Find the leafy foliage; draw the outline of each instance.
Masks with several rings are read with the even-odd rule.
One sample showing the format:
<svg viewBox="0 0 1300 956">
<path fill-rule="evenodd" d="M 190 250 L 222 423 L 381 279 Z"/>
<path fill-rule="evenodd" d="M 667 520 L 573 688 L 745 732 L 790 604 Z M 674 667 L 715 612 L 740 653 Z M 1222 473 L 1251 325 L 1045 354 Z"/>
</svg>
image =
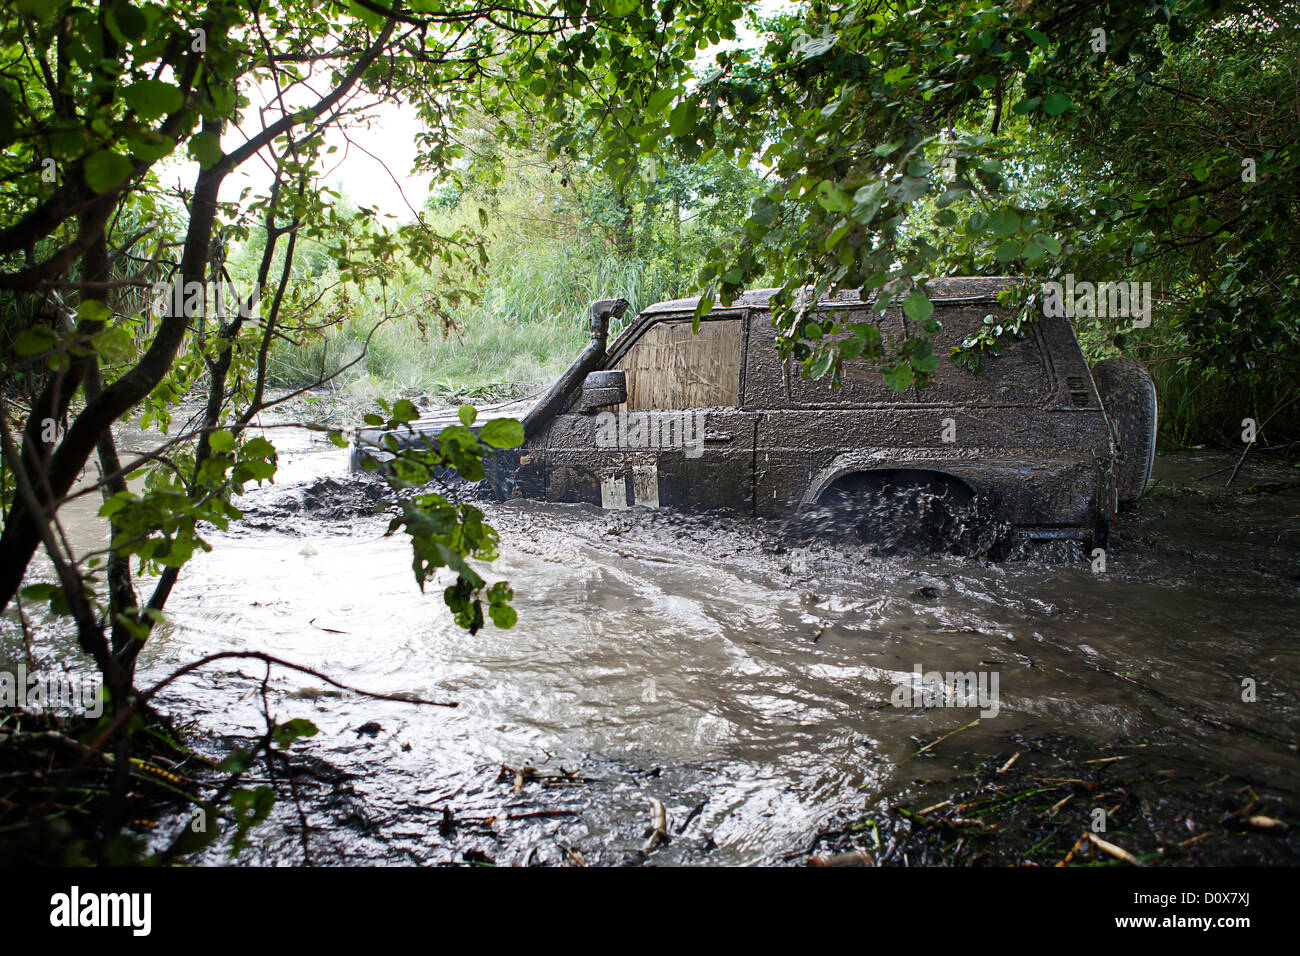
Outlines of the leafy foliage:
<svg viewBox="0 0 1300 956">
<path fill-rule="evenodd" d="M 134 730 L 134 665 L 187 561 L 209 545 L 201 529 L 240 519 L 232 500 L 249 484 L 275 479 L 275 447 L 255 426 L 280 399 L 268 395 L 271 347 L 344 322 L 343 307 L 294 277 L 333 269 L 340 281 L 380 303 L 375 325 L 410 316 L 389 299 L 389 289 L 412 271 L 438 275 L 422 292 L 415 324 L 454 328 L 456 311 L 481 293 L 487 214 L 434 228 L 426 216 L 391 226 L 374 209 L 350 208 L 321 183 L 327 128 L 351 123 L 371 97 L 411 102 L 426 120 L 422 162 L 445 175 L 466 155 L 456 132 L 468 114 L 502 114 L 522 108 L 561 129 L 605 122 L 612 104 L 649 96 L 662 75 L 679 73 L 700 47 L 732 35 L 737 3 L 666 1 L 654 6 L 606 0 L 383 4 L 284 0 L 254 4 L 230 0 L 118 0 L 90 6 L 66 2 L 9 4 L 0 16 L 0 179 L 0 388 L 5 389 L 0 608 L 16 596 L 38 547 L 45 546 L 58 578 L 29 590 L 75 631 L 79 647 L 100 668 L 109 691 L 112 746 L 125 762 Z M 466 562 L 495 556 L 498 538 L 476 508 L 424 487 L 440 468 L 481 478 L 484 454 L 522 442 L 518 423 L 492 422 L 476 433 L 465 423 L 443 432 L 433 447 L 398 455 L 393 474 L 421 587 L 443 567 L 457 574 L 444 596 L 455 621 L 470 630 L 515 622 L 508 583 L 488 583 Z M 93 454 L 99 458 L 101 511 L 111 537 L 107 556 L 79 554 L 55 536 L 51 521 Z M 235 847 L 269 811 L 271 796 L 259 788 L 230 791 Z M 122 459 L 112 429 L 124 417 L 157 434 L 163 447 L 134 461 Z M 232 198 L 221 188 L 232 172 L 255 157 L 273 173 L 269 189 Z M 177 194 L 162 185 L 160 163 L 169 158 L 192 162 L 193 186 Z M 228 251 L 237 242 L 252 250 L 244 288 L 214 296 L 229 284 Z M 194 420 L 174 421 L 174 403 L 197 392 L 202 401 Z M 415 416 L 411 404 L 382 405 L 381 421 L 406 424 Z M 268 106 L 254 109 L 247 92 L 274 91 Z M 118 777 L 112 799 L 122 801 L 128 777 Z M 296 265 L 299 242 L 313 256 Z M 107 833 L 104 854 L 122 842 Z"/>
<path fill-rule="evenodd" d="M 811 376 L 835 375 L 845 354 L 876 356 L 875 342 L 813 323 L 805 306 L 824 293 L 850 288 L 876 294 L 877 309 L 902 302 L 913 332 L 878 351 L 882 373 L 896 389 L 925 378 L 933 363 L 924 311 L 927 276 L 958 274 L 1011 275 L 1025 278 L 1015 323 L 979 333 L 958 349 L 955 359 L 973 369 L 1039 313 L 1031 292 L 1043 281 L 1070 273 L 1097 280 L 1153 280 L 1160 299 L 1152 332 L 1135 337 L 1109 322 L 1114 347 L 1151 346 L 1210 375 L 1227 374 L 1286 398 L 1278 383 L 1292 375 L 1300 332 L 1295 223 L 1297 152 L 1288 103 L 1294 100 L 1297 24 L 1294 5 L 1210 2 L 966 3 L 903 4 L 845 0 L 810 3 L 757 24 L 766 37 L 761 49 L 721 48 L 696 83 L 660 91 L 644 104 L 644 122 L 587 140 L 617 167 L 630 168 L 628 139 L 642 158 L 670 148 L 683 157 L 758 157 L 770 174 L 736 241 L 711 249 L 704 263 L 702 312 L 760 282 L 778 285 L 780 347 L 800 358 Z M 1109 323 L 1084 316 L 1085 333 Z"/>
<path fill-rule="evenodd" d="M 384 429 L 383 435 L 370 446 L 393 457 L 382 466 L 384 477 L 396 494 L 401 513 L 390 521 L 388 535 L 402 529 L 412 540 L 414 577 L 421 588 L 443 567 L 456 573 L 456 580 L 444 589 L 444 600 L 458 625 L 475 634 L 484 624 L 483 600 L 487 599 L 489 616 L 498 627 L 511 628 L 518 617 L 509 603 L 514 593 L 504 581 L 489 585 L 466 561 L 467 557 L 490 562 L 497 557 L 498 533 L 484 521 L 484 514 L 470 503 L 456 501 L 456 489 L 447 481 L 453 472 L 466 481 L 477 482 L 485 477 L 483 460 L 494 449 L 516 448 L 524 443 L 523 426 L 515 419 L 492 419 L 475 432 L 472 428 L 478 412 L 467 404 L 458 409 L 460 423 L 445 427 L 432 439 L 412 426 L 419 412 L 405 399 L 382 405 L 389 416 L 366 415 L 367 425 Z M 381 461 L 368 453 L 362 457 L 362 467 L 369 472 L 381 468 Z M 436 484 L 441 491 L 428 490 Z"/>
</svg>

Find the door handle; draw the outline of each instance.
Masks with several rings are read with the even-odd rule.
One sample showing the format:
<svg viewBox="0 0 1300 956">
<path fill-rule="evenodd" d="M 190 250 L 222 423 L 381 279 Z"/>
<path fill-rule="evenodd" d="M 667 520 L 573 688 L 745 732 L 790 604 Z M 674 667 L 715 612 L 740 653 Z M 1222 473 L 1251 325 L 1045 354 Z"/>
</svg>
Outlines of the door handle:
<svg viewBox="0 0 1300 956">
<path fill-rule="evenodd" d="M 722 443 L 734 441 L 734 434 L 730 432 L 710 431 L 706 431 L 704 435 L 704 441 Z"/>
</svg>

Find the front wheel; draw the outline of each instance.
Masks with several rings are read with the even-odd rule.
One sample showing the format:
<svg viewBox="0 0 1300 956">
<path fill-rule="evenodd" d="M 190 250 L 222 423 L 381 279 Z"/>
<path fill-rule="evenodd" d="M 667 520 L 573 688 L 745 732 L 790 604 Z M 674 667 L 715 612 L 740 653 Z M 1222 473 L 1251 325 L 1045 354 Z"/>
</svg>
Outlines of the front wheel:
<svg viewBox="0 0 1300 956">
<path fill-rule="evenodd" d="M 1156 389 L 1149 373 L 1142 363 L 1134 359 L 1120 356 L 1104 360 L 1093 367 L 1092 373 L 1105 413 L 1111 424 L 1116 446 L 1116 475 L 1119 503 L 1128 505 L 1142 496 L 1150 479 L 1156 444 L 1158 414 Z"/>
</svg>

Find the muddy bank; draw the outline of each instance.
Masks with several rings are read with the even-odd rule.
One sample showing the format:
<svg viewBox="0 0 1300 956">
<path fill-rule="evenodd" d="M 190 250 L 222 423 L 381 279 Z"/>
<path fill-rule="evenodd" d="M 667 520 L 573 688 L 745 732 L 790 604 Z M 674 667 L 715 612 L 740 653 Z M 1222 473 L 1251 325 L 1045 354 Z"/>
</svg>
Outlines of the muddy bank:
<svg viewBox="0 0 1300 956">
<path fill-rule="evenodd" d="M 938 780 L 915 778 L 904 802 L 876 800 L 862 812 L 826 829 L 814 843 L 806 861 L 814 865 L 912 866 L 1093 865 L 1275 866 L 1300 864 L 1300 805 L 1293 790 L 1276 789 L 1235 773 L 1224 773 L 1141 743 L 1119 743 L 1100 751 L 1068 736 L 1008 740 L 1009 751 L 997 754 L 970 754 Z"/>
</svg>

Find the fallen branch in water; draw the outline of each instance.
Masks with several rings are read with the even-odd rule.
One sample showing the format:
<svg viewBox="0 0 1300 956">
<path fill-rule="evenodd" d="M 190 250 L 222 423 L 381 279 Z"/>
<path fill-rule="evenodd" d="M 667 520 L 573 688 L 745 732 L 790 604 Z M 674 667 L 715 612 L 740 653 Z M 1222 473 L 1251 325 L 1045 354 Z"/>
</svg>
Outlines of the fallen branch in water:
<svg viewBox="0 0 1300 956">
<path fill-rule="evenodd" d="M 861 866 L 868 867 L 876 865 L 875 860 L 870 854 L 863 850 L 857 850 L 851 852 L 825 856 L 812 856 L 807 859 L 805 865 L 813 867 L 830 867 L 851 866 L 856 867 Z"/>
<path fill-rule="evenodd" d="M 574 850 L 568 847 L 562 847 L 563 851 L 571 862 L 578 867 L 586 867 L 585 861 L 581 854 Z"/>
<path fill-rule="evenodd" d="M 1231 466 L 1231 473 L 1225 484 L 1225 488 L 1229 487 L 1237 475 L 1249 452 L 1257 441 L 1259 434 L 1272 420 L 1280 412 L 1300 399 L 1300 394 L 1278 406 L 1255 430 L 1256 439 L 1247 443 L 1245 448 L 1234 466 Z M 1225 467 L 1196 479 L 1198 481 L 1203 481 L 1229 470 L 1228 466 Z"/>
<path fill-rule="evenodd" d="M 1139 859 L 1128 851 L 1097 836 L 1093 832 L 1088 832 L 1087 837 L 1092 844 L 1107 854 L 1133 866 L 1143 866 Z"/>
<path fill-rule="evenodd" d="M 914 753 L 913 756 L 918 756 L 928 751 L 950 737 L 974 726 L 979 723 L 980 719 L 978 717 L 969 723 L 950 732 L 942 736 Z"/>
<path fill-rule="evenodd" d="M 456 708 L 460 703 L 434 701 L 403 694 L 385 694 L 363 690 L 341 682 L 315 669 L 288 661 L 263 652 L 255 651 L 224 651 L 211 654 L 183 666 L 140 694 L 118 713 L 114 720 L 110 722 L 88 746 L 88 753 L 74 769 L 80 769 L 91 754 L 98 752 L 114 732 L 118 729 L 164 688 L 181 677 L 217 660 L 226 659 L 254 659 L 310 675 L 334 687 L 372 699 L 439 707 Z"/>
<path fill-rule="evenodd" d="M 578 815 L 578 811 L 570 809 L 547 809 L 518 813 L 500 813 L 485 817 L 461 817 L 457 822 L 461 824 L 490 826 L 494 822 L 498 820 L 514 820 L 537 819 Z"/>
</svg>

